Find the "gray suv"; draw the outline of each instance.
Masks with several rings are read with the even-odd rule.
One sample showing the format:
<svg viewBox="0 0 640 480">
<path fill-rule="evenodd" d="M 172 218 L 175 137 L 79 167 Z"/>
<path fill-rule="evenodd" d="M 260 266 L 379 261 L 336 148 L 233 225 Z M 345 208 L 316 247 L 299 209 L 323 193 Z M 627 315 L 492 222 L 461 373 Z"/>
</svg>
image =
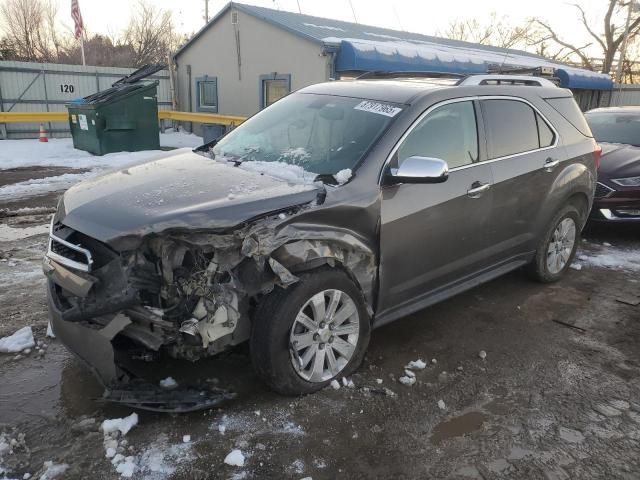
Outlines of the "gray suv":
<svg viewBox="0 0 640 480">
<path fill-rule="evenodd" d="M 331 380 L 351 374 L 363 360 L 371 330 L 523 266 L 542 283 L 559 280 L 571 263 L 593 199 L 599 150 L 590 133 L 575 126 L 581 114 L 570 93 L 541 78 L 485 75 L 455 80 L 443 78 L 375 79 L 331 82 L 303 88 L 268 107 L 222 138 L 193 151 L 184 149 L 166 152 L 155 159 L 83 182 L 64 193 L 52 222 L 48 250 L 45 260 L 51 321 L 55 334 L 111 387 L 132 379 L 131 357 L 153 360 L 166 356 L 194 361 L 214 356 L 248 340 L 255 371 L 273 389 L 284 394 L 303 394 L 325 387 Z"/>
</svg>

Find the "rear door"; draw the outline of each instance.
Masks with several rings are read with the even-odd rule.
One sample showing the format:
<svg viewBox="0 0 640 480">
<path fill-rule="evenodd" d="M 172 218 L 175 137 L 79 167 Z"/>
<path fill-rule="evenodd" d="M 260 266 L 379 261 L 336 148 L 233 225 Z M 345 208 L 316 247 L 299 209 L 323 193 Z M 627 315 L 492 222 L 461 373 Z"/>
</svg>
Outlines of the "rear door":
<svg viewBox="0 0 640 480">
<path fill-rule="evenodd" d="M 391 159 L 391 167 L 397 167 L 409 156 L 435 157 L 447 161 L 450 171 L 448 180 L 439 184 L 405 184 L 382 187 L 380 249 L 380 313 L 391 313 L 412 305 L 414 301 L 443 289 L 475 271 L 485 262 L 488 243 L 485 228 L 492 210 L 491 165 L 478 162 L 484 141 L 478 129 L 476 103 L 472 100 L 461 100 L 442 104 L 425 112 L 399 143 Z"/>
<path fill-rule="evenodd" d="M 488 233 L 492 246 L 491 254 L 494 264 L 505 262 L 517 256 L 533 250 L 536 236 L 536 220 L 560 169 L 560 165 L 564 158 L 564 150 L 556 146 L 558 142 L 558 134 L 547 119 L 530 103 L 522 99 L 511 97 L 488 97 L 480 100 L 484 125 L 487 137 L 488 161 L 491 167 L 494 182 L 493 189 L 493 212 L 488 227 Z"/>
</svg>

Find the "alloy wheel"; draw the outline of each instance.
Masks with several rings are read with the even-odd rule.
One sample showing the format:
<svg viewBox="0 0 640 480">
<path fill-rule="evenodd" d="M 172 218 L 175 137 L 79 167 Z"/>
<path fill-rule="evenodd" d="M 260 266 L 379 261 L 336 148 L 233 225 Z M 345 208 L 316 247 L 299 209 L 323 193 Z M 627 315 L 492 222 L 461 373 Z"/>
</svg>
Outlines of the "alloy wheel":
<svg viewBox="0 0 640 480">
<path fill-rule="evenodd" d="M 302 306 L 297 315 L 290 332 L 290 350 L 292 365 L 299 376 L 310 382 L 323 382 L 336 376 L 344 369 L 354 355 L 358 342 L 360 331 L 358 308 L 352 298 L 342 290 L 330 289 L 315 294 Z"/>
<path fill-rule="evenodd" d="M 552 274 L 558 274 L 567 265 L 575 244 L 577 228 L 573 218 L 566 217 L 556 227 L 550 240 L 547 251 L 547 261 L 546 263 L 548 271 Z"/>
</svg>

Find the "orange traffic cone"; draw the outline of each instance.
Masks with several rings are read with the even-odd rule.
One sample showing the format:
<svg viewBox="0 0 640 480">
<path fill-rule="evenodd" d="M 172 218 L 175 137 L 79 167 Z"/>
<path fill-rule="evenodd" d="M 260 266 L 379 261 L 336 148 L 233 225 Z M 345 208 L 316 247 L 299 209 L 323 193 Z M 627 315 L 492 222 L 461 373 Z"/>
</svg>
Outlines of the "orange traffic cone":
<svg viewBox="0 0 640 480">
<path fill-rule="evenodd" d="M 48 138 L 47 133 L 43 125 L 41 123 L 40 127 L 39 136 L 39 142 L 48 142 Z"/>
</svg>

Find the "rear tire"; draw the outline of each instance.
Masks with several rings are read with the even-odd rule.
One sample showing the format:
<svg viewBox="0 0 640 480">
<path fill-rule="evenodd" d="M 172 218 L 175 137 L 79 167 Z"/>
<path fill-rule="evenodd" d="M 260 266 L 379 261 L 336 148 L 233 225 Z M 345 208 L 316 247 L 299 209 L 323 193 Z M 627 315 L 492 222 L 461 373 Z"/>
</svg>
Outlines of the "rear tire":
<svg viewBox="0 0 640 480">
<path fill-rule="evenodd" d="M 328 385 L 332 380 L 352 374 L 362 362 L 370 337 L 370 321 L 361 292 L 345 272 L 331 267 L 325 267 L 299 275 L 300 281 L 285 289 L 277 287 L 262 301 L 254 317 L 250 341 L 251 358 L 256 373 L 269 387 L 280 394 L 295 395 L 311 393 Z"/>
<path fill-rule="evenodd" d="M 527 267 L 527 272 L 531 278 L 543 283 L 550 283 L 555 282 L 562 278 L 575 256 L 580 240 L 580 229 L 583 217 L 575 206 L 567 205 L 558 212 L 550 223 L 548 229 L 540 240 L 537 247 L 535 257 Z"/>
</svg>

